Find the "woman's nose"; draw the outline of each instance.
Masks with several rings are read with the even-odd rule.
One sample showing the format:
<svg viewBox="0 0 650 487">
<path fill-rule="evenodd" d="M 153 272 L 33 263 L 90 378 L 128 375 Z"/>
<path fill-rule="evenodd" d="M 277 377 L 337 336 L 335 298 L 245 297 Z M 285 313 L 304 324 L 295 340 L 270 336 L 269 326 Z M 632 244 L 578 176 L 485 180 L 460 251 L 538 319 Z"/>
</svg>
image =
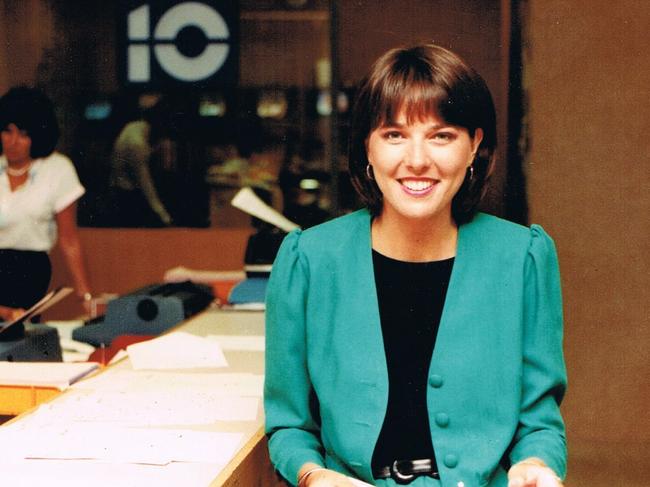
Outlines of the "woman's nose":
<svg viewBox="0 0 650 487">
<path fill-rule="evenodd" d="M 425 169 L 430 165 L 429 156 L 426 149 L 426 145 L 424 142 L 416 141 L 411 141 L 407 154 L 407 158 L 406 162 L 408 166 L 414 170 L 419 171 Z"/>
</svg>

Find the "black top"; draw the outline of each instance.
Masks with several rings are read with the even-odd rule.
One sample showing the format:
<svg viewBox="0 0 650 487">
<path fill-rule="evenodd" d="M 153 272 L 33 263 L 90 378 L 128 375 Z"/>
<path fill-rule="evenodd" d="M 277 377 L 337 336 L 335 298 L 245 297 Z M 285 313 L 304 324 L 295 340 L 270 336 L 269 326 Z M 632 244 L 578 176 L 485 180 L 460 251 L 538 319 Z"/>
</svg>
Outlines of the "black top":
<svg viewBox="0 0 650 487">
<path fill-rule="evenodd" d="M 454 259 L 429 262 L 405 262 L 386 257 L 373 250 L 373 260 L 381 323 L 388 370 L 389 394 L 386 416 L 372 458 L 372 469 L 384 467 L 396 460 L 435 459 L 430 431 L 427 408 L 427 387 L 428 371 L 438 331 L 440 320 Z"/>
</svg>

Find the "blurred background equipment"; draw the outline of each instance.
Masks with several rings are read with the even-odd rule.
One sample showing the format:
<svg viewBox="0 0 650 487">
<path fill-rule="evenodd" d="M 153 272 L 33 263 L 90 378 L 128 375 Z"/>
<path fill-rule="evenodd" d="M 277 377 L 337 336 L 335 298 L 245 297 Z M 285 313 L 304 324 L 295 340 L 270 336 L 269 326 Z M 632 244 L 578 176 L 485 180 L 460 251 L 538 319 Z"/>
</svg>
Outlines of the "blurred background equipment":
<svg viewBox="0 0 650 487">
<path fill-rule="evenodd" d="M 213 301 L 214 297 L 210 287 L 186 281 L 178 283 L 153 284 L 133 291 L 109 302 L 107 306 L 106 314 L 94 319 L 73 331 L 72 336 L 75 340 L 88 343 L 96 347 L 109 346 L 114 338 L 120 335 L 159 335 L 184 320 L 204 309 Z"/>
</svg>

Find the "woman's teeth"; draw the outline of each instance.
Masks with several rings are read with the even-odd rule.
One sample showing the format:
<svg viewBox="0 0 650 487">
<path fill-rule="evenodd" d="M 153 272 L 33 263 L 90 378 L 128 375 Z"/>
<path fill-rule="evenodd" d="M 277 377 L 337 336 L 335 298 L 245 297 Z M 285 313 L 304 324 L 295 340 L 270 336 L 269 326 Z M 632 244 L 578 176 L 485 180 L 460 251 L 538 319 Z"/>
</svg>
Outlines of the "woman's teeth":
<svg viewBox="0 0 650 487">
<path fill-rule="evenodd" d="M 401 180 L 401 184 L 411 191 L 423 191 L 429 188 L 433 185 L 433 180 Z"/>
</svg>

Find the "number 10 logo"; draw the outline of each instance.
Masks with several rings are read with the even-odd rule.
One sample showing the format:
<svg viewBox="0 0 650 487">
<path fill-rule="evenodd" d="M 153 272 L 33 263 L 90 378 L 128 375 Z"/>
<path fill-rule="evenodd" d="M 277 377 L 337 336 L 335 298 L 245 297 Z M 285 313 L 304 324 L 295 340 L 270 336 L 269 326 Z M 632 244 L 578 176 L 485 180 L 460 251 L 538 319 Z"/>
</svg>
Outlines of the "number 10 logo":
<svg viewBox="0 0 650 487">
<path fill-rule="evenodd" d="M 145 4 L 128 12 L 126 26 L 127 47 L 126 72 L 126 80 L 130 83 L 152 83 L 152 53 L 155 60 L 165 74 L 177 81 L 188 83 L 203 81 L 215 75 L 226 63 L 231 53 L 232 34 L 228 24 L 220 12 L 204 3 L 190 1 L 176 4 L 163 12 L 154 24 L 150 4 Z"/>
</svg>

